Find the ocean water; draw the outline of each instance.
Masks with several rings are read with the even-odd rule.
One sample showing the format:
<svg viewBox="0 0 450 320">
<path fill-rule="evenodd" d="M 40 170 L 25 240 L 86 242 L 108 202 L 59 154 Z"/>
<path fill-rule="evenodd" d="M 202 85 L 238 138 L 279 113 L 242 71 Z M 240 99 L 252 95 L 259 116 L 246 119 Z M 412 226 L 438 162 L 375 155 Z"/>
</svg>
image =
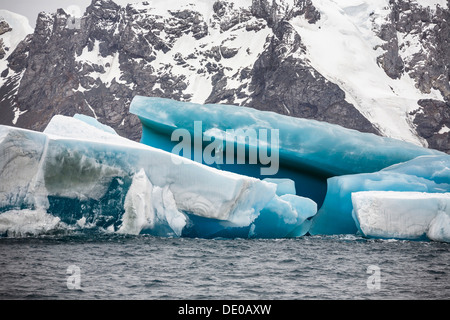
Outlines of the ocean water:
<svg viewBox="0 0 450 320">
<path fill-rule="evenodd" d="M 131 236 L 91 233 L 87 232 L 61 235 L 49 235 L 31 238 L 0 238 L 0 299 L 103 300 L 236 300 L 301 300 L 418 299 L 429 299 L 438 300 L 450 298 L 450 243 L 389 240 L 370 240 L 351 235 L 331 236 L 307 236 L 295 239 L 279 239 L 275 240 L 166 238 L 147 236 Z"/>
</svg>

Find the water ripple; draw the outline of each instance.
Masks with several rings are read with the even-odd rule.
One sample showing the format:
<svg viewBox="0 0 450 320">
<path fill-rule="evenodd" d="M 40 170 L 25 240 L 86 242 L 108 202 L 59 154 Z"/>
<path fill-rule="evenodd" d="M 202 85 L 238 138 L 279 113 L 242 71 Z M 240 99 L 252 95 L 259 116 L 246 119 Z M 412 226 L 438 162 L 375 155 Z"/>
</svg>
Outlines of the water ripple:
<svg viewBox="0 0 450 320">
<path fill-rule="evenodd" d="M 446 243 L 428 242 L 367 240 L 356 236 L 311 236 L 294 239 L 270 240 L 266 239 L 236 240 L 173 239 L 142 236 L 105 235 L 99 237 L 77 234 L 78 235 L 17 239 L 0 239 L 0 299 L 450 299 L 450 245 Z M 80 267 L 81 290 L 70 290 L 67 286 L 68 276 L 67 269 L 71 264 Z M 377 266 L 380 271 L 380 288 L 375 290 L 368 287 L 368 278 L 374 274 L 368 272 L 368 266 Z"/>
</svg>

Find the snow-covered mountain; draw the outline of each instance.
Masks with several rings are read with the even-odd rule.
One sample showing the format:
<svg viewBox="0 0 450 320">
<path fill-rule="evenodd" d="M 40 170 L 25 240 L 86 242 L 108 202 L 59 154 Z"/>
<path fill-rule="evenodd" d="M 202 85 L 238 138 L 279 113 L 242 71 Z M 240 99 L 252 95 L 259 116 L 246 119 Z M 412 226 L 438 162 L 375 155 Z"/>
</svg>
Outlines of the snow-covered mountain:
<svg viewBox="0 0 450 320">
<path fill-rule="evenodd" d="M 230 1 L 155 0 L 126 5 L 127 1 L 110 1 L 94 0 L 81 18 L 73 17 L 63 10 L 39 14 L 34 32 L 16 15 L 0 10 L 0 69 L 0 124 L 14 125 L 41 131 L 55 114 L 72 115 L 80 113 L 96 117 L 122 135 L 135 140 L 140 139 L 140 122 L 127 111 L 134 95 L 153 96 L 200 103 L 219 103 L 246 106 L 292 116 L 326 121 L 361 131 L 392 137 L 450 152 L 450 22 L 449 1 L 439 0 L 416 1 L 396 0 L 244 0 Z"/>
<path fill-rule="evenodd" d="M 28 19 L 22 16 L 6 10 L 0 10 L 0 70 L 2 70 L 0 81 L 0 95 L 1 99 L 0 104 L 0 120 L 3 124 L 3 117 L 4 111 L 14 114 L 10 124 L 15 125 L 17 122 L 18 118 L 22 113 L 16 105 L 10 104 L 16 94 L 24 70 L 20 72 L 14 72 L 14 74 L 9 74 L 8 61 L 9 57 L 21 41 L 29 34 L 33 33 L 33 30 L 29 23 Z"/>
</svg>

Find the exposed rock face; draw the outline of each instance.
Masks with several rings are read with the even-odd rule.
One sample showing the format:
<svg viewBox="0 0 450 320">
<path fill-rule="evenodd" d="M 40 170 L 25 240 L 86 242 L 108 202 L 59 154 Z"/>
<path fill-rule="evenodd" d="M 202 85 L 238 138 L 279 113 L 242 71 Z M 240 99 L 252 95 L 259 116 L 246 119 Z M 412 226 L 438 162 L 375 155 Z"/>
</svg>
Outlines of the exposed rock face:
<svg viewBox="0 0 450 320">
<path fill-rule="evenodd" d="M 2 35 L 12 30 L 12 29 L 9 25 L 5 20 L 0 20 L 0 35 Z M 0 39 L 0 59 L 2 59 L 4 58 L 6 53 L 3 39 Z"/>
<path fill-rule="evenodd" d="M 287 20 L 294 16 L 304 14 L 309 23 L 315 23 L 320 17 L 320 13 L 315 10 L 310 1 L 300 2 L 299 7 L 289 8 L 287 12 L 279 13 L 280 8 L 268 8 L 260 3 L 263 1 L 253 1 L 253 10 L 262 17 L 264 13 L 269 25 L 273 25 L 274 33 L 268 41 L 267 46 L 255 63 L 251 73 L 252 77 L 250 88 L 252 100 L 247 104 L 254 108 L 302 118 L 314 119 L 337 124 L 350 128 L 365 132 L 377 133 L 370 122 L 353 106 L 345 100 L 345 93 L 335 84 L 328 81 L 305 61 L 305 48 L 302 44 L 301 38 Z"/>
<path fill-rule="evenodd" d="M 428 94 L 432 89 L 439 90 L 446 101 L 450 101 L 449 67 L 450 63 L 450 10 L 437 6 L 435 12 L 428 7 L 422 7 L 418 3 L 402 0 L 390 1 L 392 11 L 379 33 L 380 38 L 388 42 L 382 47 L 387 52 L 378 59 L 387 74 L 393 78 L 399 78 L 403 73 L 407 73 L 415 80 L 417 88 Z M 398 35 L 402 35 L 404 40 L 399 42 Z"/>
<path fill-rule="evenodd" d="M 253 0 L 250 7 L 241 7 L 232 1 L 219 0 L 211 2 L 211 8 L 203 10 L 195 5 L 186 5 L 168 10 L 153 7 L 148 2 L 122 7 L 112 1 L 94 0 L 81 19 L 76 19 L 60 9 L 54 14 L 41 13 L 38 17 L 35 31 L 20 43 L 7 58 L 8 68 L 1 70 L 0 107 L 0 123 L 42 131 L 55 114 L 71 115 L 79 113 L 97 117 L 100 121 L 113 127 L 120 134 L 134 140 L 140 140 L 141 127 L 137 118 L 127 111 L 134 95 L 155 96 L 202 103 L 222 103 L 246 106 L 292 116 L 325 121 L 366 132 L 379 133 L 375 126 L 351 104 L 339 84 L 327 79 L 311 65 L 306 56 L 307 50 L 300 35 L 291 24 L 292 19 L 300 17 L 313 26 L 322 18 L 312 0 Z M 407 73 L 415 80 L 418 88 L 424 92 L 439 90 L 448 102 L 450 90 L 448 80 L 450 26 L 449 9 L 439 8 L 432 12 L 408 2 L 401 0 L 390 3 L 391 12 L 377 35 L 384 41 L 383 53 L 378 59 L 379 64 L 391 78 L 398 78 Z M 425 128 L 427 120 L 419 112 L 413 115 L 417 130 L 431 145 L 443 150 L 450 149 L 449 142 L 439 140 Z M 408 45 L 397 34 L 409 33 L 422 47 L 411 55 L 407 54 Z M 439 107 L 423 107 L 423 115 L 434 114 L 434 109 L 444 110 L 449 105 L 438 102 Z M 438 123 L 429 130 L 442 130 Z"/>
<path fill-rule="evenodd" d="M 7 32 L 11 31 L 12 29 L 7 22 L 8 21 L 2 20 L 0 20 L 0 35 L 2 35 Z"/>
<path fill-rule="evenodd" d="M 428 99 L 419 101 L 420 109 L 414 113 L 415 117 L 414 123 L 417 125 L 417 131 L 422 137 L 426 138 L 430 146 L 428 147 L 450 153 L 450 103 Z"/>
</svg>

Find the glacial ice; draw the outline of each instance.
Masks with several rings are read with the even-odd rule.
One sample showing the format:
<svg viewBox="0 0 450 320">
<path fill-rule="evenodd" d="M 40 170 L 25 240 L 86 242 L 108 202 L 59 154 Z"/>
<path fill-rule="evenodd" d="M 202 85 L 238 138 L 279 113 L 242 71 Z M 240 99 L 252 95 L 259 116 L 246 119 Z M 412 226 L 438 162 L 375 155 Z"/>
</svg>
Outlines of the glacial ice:
<svg viewBox="0 0 450 320">
<path fill-rule="evenodd" d="M 423 155 L 442 155 L 443 153 L 398 140 L 352 130 L 328 123 L 291 117 L 249 108 L 227 105 L 203 105 L 194 103 L 180 102 L 162 98 L 136 96 L 130 106 L 130 112 L 138 116 L 143 126 L 142 143 L 171 152 L 177 144 L 171 140 L 171 135 L 177 129 L 184 129 L 195 135 L 195 122 L 201 122 L 202 134 L 210 139 L 220 139 L 226 146 L 226 140 L 236 138 L 227 134 L 227 130 L 232 129 L 245 138 L 245 131 L 252 128 L 257 132 L 262 129 L 279 131 L 279 172 L 272 176 L 262 176 L 258 168 L 265 166 L 259 162 L 259 166 L 249 164 L 245 165 L 222 164 L 212 165 L 221 169 L 260 178 L 288 178 L 295 181 L 297 195 L 312 199 L 321 207 L 327 191 L 327 179 L 334 176 L 352 174 L 376 172 L 391 165 L 407 161 Z M 258 141 L 246 141 L 246 148 L 264 146 L 268 143 L 258 137 Z"/>
<path fill-rule="evenodd" d="M 290 194 L 294 195 L 296 194 L 296 190 L 294 181 L 290 179 L 280 179 L 270 178 L 266 178 L 262 180 L 267 182 L 274 183 L 278 186 L 277 187 L 276 194 L 279 196 Z"/>
<path fill-rule="evenodd" d="M 203 134 L 212 135 L 222 132 L 226 138 L 226 129 L 238 130 L 257 129 L 279 130 L 279 141 L 280 163 L 285 163 L 293 166 L 306 167 L 328 176 L 373 172 L 378 171 L 391 165 L 413 159 L 422 155 L 441 155 L 442 152 L 417 146 L 413 144 L 398 140 L 360 132 L 324 122 L 297 118 L 249 108 L 229 105 L 204 105 L 161 98 L 135 96 L 130 106 L 130 112 L 136 114 L 142 122 L 144 130 L 142 140 L 144 144 L 162 143 L 162 141 L 152 141 L 151 137 L 155 134 L 165 134 L 169 136 L 164 139 L 170 143 L 170 135 L 174 129 L 181 128 L 194 132 L 194 121 L 201 121 L 203 125 Z"/>
<path fill-rule="evenodd" d="M 186 224 L 186 217 L 177 209 L 177 205 L 173 195 L 168 186 L 162 188 L 152 185 L 144 170 L 142 169 L 133 176 L 133 180 L 124 202 L 124 208 L 125 210 L 122 224 L 117 233 L 132 234 L 139 234 L 146 230 L 150 230 L 155 235 L 167 236 L 168 235 L 181 236 L 182 230 Z"/>
<path fill-rule="evenodd" d="M 143 143 L 134 142 L 120 136 L 112 129 L 89 117 L 78 115 L 74 117 L 54 116 L 43 133 L 0 125 L 0 235 L 17 236 L 52 232 L 62 229 L 95 229 L 122 234 L 149 234 L 157 236 L 214 238 L 277 238 L 329 234 L 362 234 L 367 237 L 422 239 L 449 241 L 450 219 L 446 203 L 450 188 L 450 156 L 437 151 L 422 148 L 403 142 L 345 129 L 337 126 L 236 107 L 228 118 L 221 116 L 221 107 L 212 105 L 206 109 L 196 104 L 173 104 L 180 109 L 176 112 L 169 100 L 161 99 L 143 99 L 138 97 L 133 103 L 133 110 L 139 114 L 144 126 Z M 266 177 L 257 175 L 258 165 L 249 165 L 214 168 L 171 153 L 170 133 L 176 128 L 191 129 L 190 120 L 204 121 L 202 134 L 210 135 L 225 130 L 236 122 L 232 128 L 280 129 L 280 174 Z M 145 107 L 151 101 L 156 101 L 149 110 L 155 114 L 151 122 Z"/>
<path fill-rule="evenodd" d="M 316 203 L 309 199 L 296 196 L 290 194 L 286 194 L 271 200 L 263 210 L 252 226 L 251 233 L 255 238 L 263 234 L 264 237 L 277 238 L 281 238 L 283 234 L 289 237 L 297 237 L 305 235 L 308 231 L 310 226 L 310 222 L 309 218 L 313 217 L 317 211 L 317 207 Z M 295 225 L 295 229 L 291 227 Z"/>
<path fill-rule="evenodd" d="M 107 132 L 114 135 L 118 135 L 116 131 L 111 127 L 103 124 L 101 123 L 96 119 L 89 116 L 84 115 L 80 114 L 76 114 L 72 117 L 81 121 L 82 121 L 91 126 L 93 126 L 99 129 L 100 130 Z M 55 130 L 47 126 L 45 132 L 49 132 L 49 130 Z M 52 124 L 55 125 L 57 124 L 57 121 L 53 121 Z"/>
<path fill-rule="evenodd" d="M 450 192 L 450 156 L 446 155 L 440 156 L 422 156 L 406 162 L 394 165 L 374 173 L 348 175 L 330 178 L 328 181 L 328 190 L 324 203 L 312 220 L 312 224 L 309 232 L 314 235 L 323 234 L 353 234 L 357 233 L 357 226 L 352 216 L 353 207 L 352 200 L 352 194 L 357 192 L 366 191 L 386 191 L 409 192 L 440 193 L 445 193 Z"/>
<path fill-rule="evenodd" d="M 450 193 L 443 193 L 399 192 L 377 191 L 360 192 L 352 193 L 353 212 L 353 217 L 360 232 L 367 237 L 419 240 L 425 237 L 432 240 L 439 241 L 450 241 Z"/>
<path fill-rule="evenodd" d="M 300 227 L 317 212 L 317 207 L 313 201 L 296 196 L 277 195 L 277 184 L 212 168 L 158 149 L 128 140 L 119 136 L 106 127 L 101 126 L 92 118 L 55 116 L 43 133 L 0 125 L 0 228 L 2 234 L 18 234 L 13 230 L 23 230 L 31 234 L 30 228 L 20 228 L 20 221 L 33 221 L 29 219 L 12 219 L 16 214 L 28 216 L 33 212 L 38 213 L 34 218 L 52 221 L 52 225 L 60 227 L 65 225 L 72 228 L 96 228 L 126 234 L 151 234 L 159 236 L 236 237 L 285 237 L 292 233 L 307 232 L 307 227 Z M 262 232 L 265 224 L 274 224 L 273 228 L 268 226 L 269 233 Z M 301 202 L 309 204 L 302 207 Z M 37 230 L 40 223 L 35 222 Z"/>
<path fill-rule="evenodd" d="M 0 236 L 5 234 L 11 237 L 23 237 L 32 235 L 36 236 L 54 231 L 64 227 L 59 218 L 47 213 L 45 210 L 38 210 L 25 209 L 21 210 L 10 210 L 0 214 Z"/>
</svg>

